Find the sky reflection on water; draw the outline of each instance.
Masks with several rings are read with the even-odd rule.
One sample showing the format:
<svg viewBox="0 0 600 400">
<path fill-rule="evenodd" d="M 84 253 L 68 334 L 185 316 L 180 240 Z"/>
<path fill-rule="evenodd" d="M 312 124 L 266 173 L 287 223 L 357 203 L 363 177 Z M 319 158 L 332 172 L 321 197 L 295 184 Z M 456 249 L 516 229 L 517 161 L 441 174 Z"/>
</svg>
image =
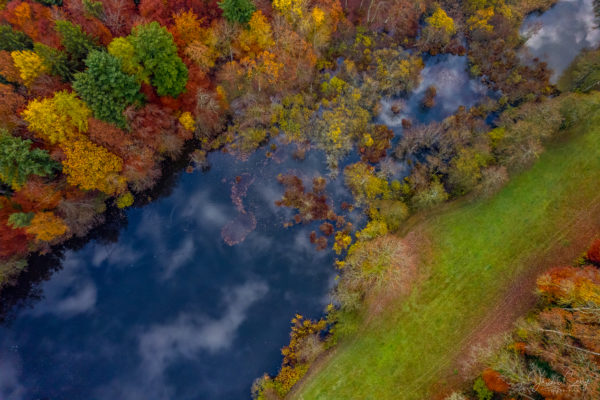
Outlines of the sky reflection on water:
<svg viewBox="0 0 600 400">
<path fill-rule="evenodd" d="M 537 57 L 546 62 L 553 71 L 552 82 L 555 83 L 560 75 L 569 65 L 581 50 L 585 48 L 594 48 L 600 44 L 600 32 L 597 28 L 597 22 L 593 7 L 593 0 L 562 0 L 545 13 L 541 14 L 533 14 L 527 17 L 520 32 L 528 39 L 521 55 L 525 59 Z"/>
</svg>

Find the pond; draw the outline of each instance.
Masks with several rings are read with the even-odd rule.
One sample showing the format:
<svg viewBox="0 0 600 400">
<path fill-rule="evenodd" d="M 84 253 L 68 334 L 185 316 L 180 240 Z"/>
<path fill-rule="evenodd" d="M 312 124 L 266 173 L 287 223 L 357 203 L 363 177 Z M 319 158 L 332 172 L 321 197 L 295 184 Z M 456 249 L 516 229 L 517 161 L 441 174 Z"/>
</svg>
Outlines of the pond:
<svg viewBox="0 0 600 400">
<path fill-rule="evenodd" d="M 244 162 L 222 152 L 209 155 L 210 171 L 177 174 L 173 191 L 143 207 L 128 209 L 117 223 L 118 233 L 111 239 L 94 239 L 74 250 L 66 250 L 59 260 L 47 257 L 48 268 L 57 270 L 48 279 L 35 287 L 38 296 L 13 309 L 0 328 L 0 398 L 4 400 L 46 399 L 60 400 L 97 399 L 102 400 L 237 399 L 249 398 L 252 381 L 264 372 L 276 373 L 281 361 L 280 348 L 288 342 L 290 321 L 295 312 L 318 319 L 331 299 L 328 293 L 335 283 L 334 255 L 329 251 L 317 252 L 308 235 L 319 223 L 282 227 L 294 214 L 273 204 L 284 193 L 275 176 L 291 172 L 309 182 L 310 178 L 328 173 L 324 154 L 313 149 L 302 162 L 292 157 L 294 146 L 274 142 L 279 148 L 269 157 L 265 146 Z M 452 114 L 460 105 L 471 106 L 488 94 L 485 86 L 469 77 L 466 57 L 442 55 L 427 58 L 422 82 L 397 115 L 391 112 L 392 99 L 383 101 L 383 111 L 376 119 L 400 135 L 402 118 L 423 123 L 440 120 Z M 351 199 L 340 178 L 329 182 L 326 191 L 335 205 Z M 542 29 L 527 42 L 531 52 L 549 48 Z M 420 107 L 427 88 L 432 84 L 437 87 L 436 104 L 428 110 Z M 569 58 L 577 33 L 561 39 L 558 52 L 565 51 Z M 348 216 L 357 227 L 365 222 L 359 210 Z M 556 12 L 561 4 L 587 6 L 585 0 L 576 0 L 560 3 L 548 13 Z M 342 164 L 358 158 L 353 153 Z"/>
<path fill-rule="evenodd" d="M 585 48 L 594 48 L 600 44 L 600 32 L 597 28 L 598 21 L 594 11 L 593 0 L 561 0 L 549 10 L 543 14 L 535 13 L 525 18 L 521 33 L 528 39 L 521 55 L 523 59 L 530 59 L 535 57 L 547 62 L 548 66 L 553 70 L 552 82 L 556 82 L 561 73 L 565 70 L 581 50 Z"/>
<path fill-rule="evenodd" d="M 308 238 L 312 225 L 283 229 L 283 222 L 290 219 L 290 211 L 273 205 L 283 192 L 275 177 L 278 172 L 301 169 L 301 176 L 310 177 L 326 169 L 324 155 L 312 151 L 304 161 L 298 163 L 283 150 L 268 160 L 263 149 L 244 163 L 224 153 L 211 154 L 211 171 L 181 175 L 172 194 L 140 209 L 132 209 L 126 212 L 127 223 L 115 243 L 91 242 L 78 251 L 66 251 L 62 261 L 62 268 L 40 287 L 44 297 L 30 308 L 18 310 L 15 317 L 0 329 L 0 398 L 5 399 L 233 399 L 248 398 L 252 381 L 266 371 L 276 372 L 281 359 L 280 349 L 288 340 L 289 322 L 296 311 L 317 319 L 330 299 L 327 294 L 334 281 L 333 254 L 315 250 Z M 224 240 L 229 225 L 249 235 L 232 238 L 243 242 L 230 247 Z M 256 228 L 239 215 L 244 213 L 256 222 Z M 338 192 L 334 183 L 328 190 Z"/>
</svg>

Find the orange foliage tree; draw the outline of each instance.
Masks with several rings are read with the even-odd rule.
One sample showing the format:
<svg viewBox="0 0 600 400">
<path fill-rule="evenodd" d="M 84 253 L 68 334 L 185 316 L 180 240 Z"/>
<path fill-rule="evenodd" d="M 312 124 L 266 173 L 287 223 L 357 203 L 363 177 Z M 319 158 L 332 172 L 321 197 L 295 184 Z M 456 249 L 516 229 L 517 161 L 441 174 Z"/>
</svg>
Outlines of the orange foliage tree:
<svg viewBox="0 0 600 400">
<path fill-rule="evenodd" d="M 34 235 L 37 241 L 49 242 L 67 233 L 68 228 L 67 227 L 63 220 L 52 212 L 39 212 L 34 215 L 30 225 L 26 228 L 26 232 L 31 235 Z"/>
</svg>

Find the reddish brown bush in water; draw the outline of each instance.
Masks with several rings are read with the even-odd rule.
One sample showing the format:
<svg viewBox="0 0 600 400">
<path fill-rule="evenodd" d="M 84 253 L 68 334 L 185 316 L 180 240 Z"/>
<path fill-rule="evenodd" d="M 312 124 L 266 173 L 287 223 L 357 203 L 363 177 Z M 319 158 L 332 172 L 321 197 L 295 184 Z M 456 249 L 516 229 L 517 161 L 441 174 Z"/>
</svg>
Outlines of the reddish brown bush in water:
<svg viewBox="0 0 600 400">
<path fill-rule="evenodd" d="M 498 393 L 507 393 L 510 387 L 506 381 L 502 377 L 498 371 L 488 368 L 483 371 L 482 375 L 482 379 L 483 379 L 487 387 L 491 390 Z"/>
<path fill-rule="evenodd" d="M 600 266 L 600 239 L 596 239 L 592 244 L 588 250 L 586 254 L 586 258 L 590 261 L 598 266 Z"/>
<path fill-rule="evenodd" d="M 292 175 L 279 175 L 277 179 L 286 189 L 283 198 L 274 203 L 278 206 L 283 206 L 293 208 L 298 210 L 298 214 L 294 218 L 296 223 L 313 221 L 318 220 L 334 220 L 336 215 L 328 204 L 327 199 L 325 195 L 316 193 L 314 190 L 311 192 L 306 192 L 302 181 L 299 177 Z"/>
<path fill-rule="evenodd" d="M 330 223 L 326 222 L 322 224 L 321 224 L 319 228 L 322 233 L 327 236 L 330 236 L 334 231 L 334 226 Z"/>
<path fill-rule="evenodd" d="M 437 89 L 433 84 L 426 89 L 425 96 L 423 100 L 422 105 L 424 108 L 431 108 L 435 106 L 435 98 L 437 93 Z"/>
<path fill-rule="evenodd" d="M 361 159 L 366 162 L 377 163 L 386 156 L 388 150 L 391 146 L 391 140 L 394 136 L 392 131 L 384 125 L 375 125 L 370 135 L 372 140 L 371 142 L 360 147 Z"/>
</svg>

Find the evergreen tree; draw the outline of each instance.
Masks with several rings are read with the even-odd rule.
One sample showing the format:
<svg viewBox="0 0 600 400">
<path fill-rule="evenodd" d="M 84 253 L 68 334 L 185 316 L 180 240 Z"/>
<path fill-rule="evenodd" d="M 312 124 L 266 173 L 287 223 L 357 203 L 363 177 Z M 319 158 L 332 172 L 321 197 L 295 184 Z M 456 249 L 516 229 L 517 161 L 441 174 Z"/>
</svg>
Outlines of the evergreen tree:
<svg viewBox="0 0 600 400">
<path fill-rule="evenodd" d="M 256 9 L 255 5 L 249 0 L 224 0 L 217 5 L 222 9 L 225 18 L 230 22 L 234 23 L 247 24 L 250 20 L 252 16 Z"/>
<path fill-rule="evenodd" d="M 0 25 L 0 50 L 12 51 L 29 49 L 33 49 L 33 42 L 31 38 L 24 33 L 20 31 L 15 31 L 10 25 L 6 25 L 2 24 L 4 25 Z"/>
<path fill-rule="evenodd" d="M 100 48 L 96 40 L 82 30 L 81 26 L 77 25 L 65 20 L 57 20 L 55 27 L 56 31 L 61 35 L 61 43 L 69 57 L 69 67 L 73 72 L 82 70 L 84 66 L 84 61 L 91 50 L 99 50 Z"/>
<path fill-rule="evenodd" d="M 135 77 L 124 72 L 120 60 L 112 55 L 102 51 L 92 50 L 84 62 L 88 68 L 85 72 L 75 74 L 73 88 L 88 105 L 96 118 L 114 123 L 123 128 L 126 123 L 123 113 L 126 107 L 141 99 L 140 86 Z"/>
<path fill-rule="evenodd" d="M 63 51 L 58 50 L 40 43 L 34 43 L 34 52 L 39 55 L 43 59 L 45 67 L 50 71 L 50 74 L 58 76 L 65 82 L 72 80 L 73 75 L 69 66 L 69 60 L 67 54 Z"/>
<path fill-rule="evenodd" d="M 157 90 L 159 96 L 168 96 L 176 97 L 184 90 L 188 79 L 188 71 L 185 65 L 177 54 L 177 48 L 173 40 L 172 34 L 155 21 L 148 24 L 138 26 L 134 28 L 132 34 L 129 38 L 135 50 L 135 54 L 142 64 L 146 72 L 150 75 L 152 84 Z"/>
<path fill-rule="evenodd" d="M 11 135 L 5 130 L 0 130 L 0 180 L 1 180 L 15 189 L 23 185 L 26 181 L 28 176 L 32 174 L 43 176 L 51 175 L 58 168 L 58 164 L 51 159 L 47 151 L 39 149 L 30 150 L 31 140 L 25 140 Z"/>
</svg>

